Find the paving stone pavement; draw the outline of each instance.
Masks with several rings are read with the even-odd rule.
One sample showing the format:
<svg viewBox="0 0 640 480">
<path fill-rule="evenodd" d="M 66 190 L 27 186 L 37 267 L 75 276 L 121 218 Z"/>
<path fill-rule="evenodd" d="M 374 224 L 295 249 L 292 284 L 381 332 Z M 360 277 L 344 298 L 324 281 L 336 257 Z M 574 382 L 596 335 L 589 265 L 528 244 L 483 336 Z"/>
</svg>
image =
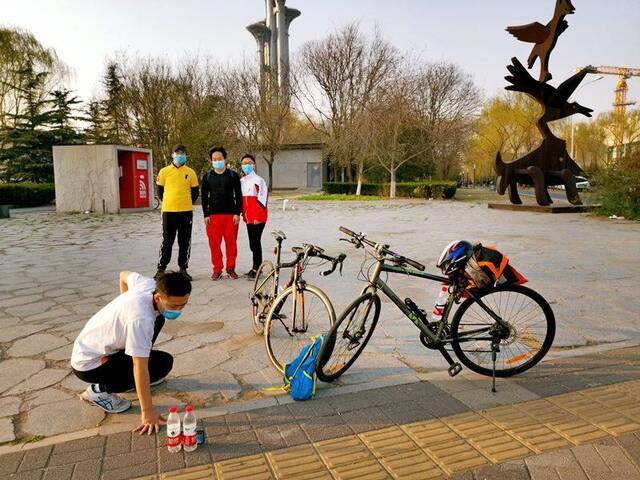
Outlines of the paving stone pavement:
<svg viewBox="0 0 640 480">
<path fill-rule="evenodd" d="M 451 379 L 432 372 L 419 382 L 344 394 L 340 390 L 326 391 L 313 400 L 213 416 L 200 421 L 206 432 L 206 443 L 192 453 L 169 454 L 164 435 L 142 436 L 128 432 L 92 436 L 44 446 L 29 445 L 10 451 L 0 446 L 0 480 L 21 479 L 123 479 L 172 474 L 163 478 L 189 479 L 210 478 L 231 478 L 262 478 L 254 475 L 240 476 L 249 459 L 260 459 L 268 474 L 263 478 L 323 478 L 321 474 L 306 477 L 290 475 L 291 458 L 298 458 L 297 464 L 310 468 L 310 458 L 321 454 L 324 463 L 318 471 L 330 468 L 333 478 L 352 478 L 349 473 L 367 479 L 364 468 L 376 465 L 382 473 L 380 478 L 440 478 L 447 475 L 457 479 L 481 480 L 606 479 L 622 476 L 629 480 L 640 479 L 640 346 L 548 361 L 537 375 L 524 374 L 521 378 L 499 380 L 497 394 L 490 394 L 488 379 L 473 375 Z M 539 382 L 542 378 L 546 384 L 556 383 L 564 387 L 560 396 L 552 388 L 542 391 Z M 473 400 L 463 393 L 483 391 L 492 401 L 481 398 Z M 362 458 L 374 454 L 378 460 L 365 465 Z M 277 472 L 271 474 L 265 458 Z M 345 462 L 353 464 L 353 469 L 345 470 Z"/>
<path fill-rule="evenodd" d="M 363 285 L 355 280 L 363 256 L 338 241 L 338 225 L 345 225 L 391 244 L 395 249 L 432 267 L 442 247 L 454 238 L 468 238 L 498 245 L 530 280 L 530 284 L 551 302 L 559 325 L 553 355 L 560 355 L 574 347 L 638 340 L 640 333 L 640 297 L 635 293 L 640 272 L 639 224 L 605 220 L 584 215 L 550 215 L 487 210 L 485 205 L 450 202 L 404 201 L 355 203 L 321 203 L 290 201 L 295 210 L 282 211 L 273 199 L 268 230 L 279 228 L 288 233 L 287 248 L 308 240 L 323 246 L 331 253 L 346 252 L 348 257 L 343 276 L 319 277 L 316 270 L 306 273 L 306 279 L 326 290 L 339 313 L 357 294 Z M 74 397 L 87 386 L 68 371 L 68 359 L 73 341 L 89 317 L 117 295 L 117 272 L 125 269 L 153 275 L 162 230 L 158 211 L 115 216 L 62 215 L 46 212 L 19 213 L 1 223 L 0 241 L 0 407 L 0 443 L 73 432 L 103 434 L 127 429 L 140 418 L 137 406 L 123 415 L 105 416 L 81 403 Z M 261 338 L 252 335 L 247 297 L 251 284 L 243 280 L 211 282 L 208 248 L 198 207 L 195 214 L 191 266 L 195 286 L 191 302 L 180 321 L 165 328 L 156 345 L 176 355 L 174 371 L 166 383 L 154 391 L 159 407 L 190 402 L 212 414 L 260 406 L 276 406 L 287 399 L 267 396 L 261 389 L 281 383 L 280 377 L 267 360 Z M 328 394 L 417 381 L 424 375 L 442 370 L 445 365 L 438 355 L 424 349 L 418 342 L 415 328 L 403 319 L 389 304 L 384 302 L 381 321 L 366 351 L 353 368 L 337 384 L 323 387 Z M 436 295 L 438 285 L 394 277 L 390 282 L 400 295 L 411 296 L 418 304 L 429 306 Z M 240 230 L 238 271 L 248 271 L 250 258 L 245 229 Z M 542 382 L 530 384 L 529 393 L 564 387 Z M 267 232 L 263 240 L 265 255 L 268 259 L 272 241 Z M 484 398 L 479 392 L 466 392 L 469 402 Z M 513 395 L 527 396 L 513 384 Z"/>
</svg>

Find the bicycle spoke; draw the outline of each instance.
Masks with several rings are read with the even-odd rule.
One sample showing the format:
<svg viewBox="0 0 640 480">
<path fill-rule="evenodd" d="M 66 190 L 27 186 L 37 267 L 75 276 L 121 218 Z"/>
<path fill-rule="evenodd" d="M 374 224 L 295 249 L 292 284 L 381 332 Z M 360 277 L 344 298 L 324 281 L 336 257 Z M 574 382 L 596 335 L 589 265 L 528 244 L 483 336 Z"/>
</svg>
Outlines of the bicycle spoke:
<svg viewBox="0 0 640 480">
<path fill-rule="evenodd" d="M 516 291 L 504 290 L 498 290 L 485 295 L 481 298 L 485 305 L 506 322 L 510 329 L 508 337 L 500 341 L 496 364 L 496 369 L 513 369 L 527 362 L 543 348 L 548 329 L 546 316 L 540 305 L 533 299 Z M 496 323 L 484 309 L 474 302 L 468 307 L 459 323 L 457 334 L 461 337 L 460 348 L 464 353 L 470 356 L 477 365 L 486 369 L 490 369 L 492 364 L 491 339 L 486 332 L 475 332 L 484 327 L 491 327 Z M 475 335 L 482 338 L 474 339 Z"/>
<path fill-rule="evenodd" d="M 325 304 L 320 297 L 308 290 L 303 290 L 295 294 L 291 293 L 286 296 L 272 315 L 267 341 L 272 355 L 282 367 L 293 360 L 304 345 L 311 342 L 311 338 L 329 327 L 329 312 Z"/>
<path fill-rule="evenodd" d="M 329 375 L 334 374 L 340 370 L 352 360 L 359 352 L 368 334 L 371 327 L 372 319 L 375 313 L 374 301 L 371 299 L 359 303 L 355 309 L 348 314 L 350 315 L 341 322 L 335 332 L 335 343 L 330 357 L 322 368 L 323 372 Z"/>
</svg>

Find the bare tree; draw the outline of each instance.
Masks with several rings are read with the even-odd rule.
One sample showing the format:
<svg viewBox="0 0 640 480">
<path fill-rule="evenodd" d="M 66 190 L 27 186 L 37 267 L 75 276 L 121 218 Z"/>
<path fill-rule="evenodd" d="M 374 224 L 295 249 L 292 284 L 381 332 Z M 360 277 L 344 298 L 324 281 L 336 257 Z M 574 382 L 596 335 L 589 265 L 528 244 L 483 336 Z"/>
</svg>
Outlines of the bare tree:
<svg viewBox="0 0 640 480">
<path fill-rule="evenodd" d="M 378 96 L 368 109 L 366 115 L 367 120 L 361 129 L 361 144 L 365 146 L 367 156 L 374 159 L 388 171 L 390 176 L 390 198 L 396 198 L 397 171 L 400 167 L 411 160 L 425 154 L 429 150 L 428 135 L 425 122 L 420 117 L 416 108 L 411 102 L 414 86 L 408 77 L 396 81 L 392 90 L 387 92 L 380 92 Z"/>
<path fill-rule="evenodd" d="M 261 80 L 259 72 L 250 65 L 244 64 L 239 67 L 232 69 L 229 74 L 224 76 L 223 85 L 223 96 L 231 143 L 236 148 L 245 151 L 262 151 L 262 159 L 268 164 L 268 175 L 269 189 L 273 189 L 273 168 L 277 155 L 285 141 L 287 130 L 292 116 L 289 104 L 284 99 L 263 90 L 262 85 L 270 85 L 274 83 L 268 78 Z M 269 76 L 270 72 L 263 72 L 263 75 Z"/>
<path fill-rule="evenodd" d="M 394 82 L 401 58 L 396 48 L 382 38 L 380 31 L 376 29 L 372 37 L 368 38 L 361 33 L 357 24 L 351 24 L 336 31 L 323 40 L 308 42 L 302 47 L 293 82 L 297 85 L 294 97 L 300 110 L 313 125 L 326 138 L 330 154 L 338 164 L 346 168 L 348 180 L 352 179 L 351 168 L 355 162 L 357 169 L 357 193 L 360 193 L 366 155 L 362 154 L 356 141 L 358 130 L 364 122 L 363 117 L 378 89 L 383 89 Z"/>
<path fill-rule="evenodd" d="M 479 91 L 468 74 L 455 64 L 444 62 L 436 62 L 419 67 L 415 73 L 411 75 L 413 87 L 409 92 L 421 126 L 428 135 L 426 139 L 427 157 L 433 160 L 439 177 L 446 179 L 451 177 L 455 168 L 460 165 L 463 152 L 472 132 L 472 125 L 481 105 L 481 97 Z"/>
<path fill-rule="evenodd" d="M 222 141 L 227 124 L 223 117 L 220 81 L 221 72 L 218 65 L 206 59 L 188 57 L 175 66 L 164 59 L 150 57 L 130 59 L 123 55 L 109 62 L 107 95 L 102 104 L 111 108 L 104 108 L 105 121 L 113 134 L 116 125 L 118 140 L 130 144 L 152 148 L 157 168 L 169 163 L 171 145 L 179 142 L 189 146 L 192 165 L 199 172 L 209 163 L 205 155 L 210 144 Z"/>
</svg>

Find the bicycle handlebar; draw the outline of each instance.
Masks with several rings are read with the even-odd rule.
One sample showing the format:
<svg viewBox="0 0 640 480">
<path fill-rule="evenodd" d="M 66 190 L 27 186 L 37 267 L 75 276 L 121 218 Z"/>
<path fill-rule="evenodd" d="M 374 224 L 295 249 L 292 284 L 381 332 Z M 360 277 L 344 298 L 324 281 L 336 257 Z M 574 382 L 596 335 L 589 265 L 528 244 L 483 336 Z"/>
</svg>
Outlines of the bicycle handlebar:
<svg viewBox="0 0 640 480">
<path fill-rule="evenodd" d="M 421 271 L 423 271 L 427 268 L 422 264 L 414 260 L 396 253 L 389 249 L 389 245 L 382 245 L 380 249 L 380 253 L 386 256 L 392 257 L 394 262 L 400 264 L 407 264 Z M 358 234 L 345 227 L 340 226 L 338 230 L 352 237 L 351 243 L 359 247 L 365 244 L 373 248 L 378 248 L 378 244 L 366 238 L 364 234 L 360 233 Z"/>
<path fill-rule="evenodd" d="M 343 262 L 346 258 L 346 254 L 342 253 L 337 257 L 331 257 L 324 255 L 319 255 L 319 257 L 332 262 L 332 267 L 324 272 L 320 272 L 320 276 L 328 276 L 334 272 L 338 264 L 340 264 L 340 273 L 342 273 Z"/>
<path fill-rule="evenodd" d="M 332 263 L 332 268 L 319 274 L 322 276 L 327 276 L 334 272 L 338 264 L 340 264 L 340 271 L 342 271 L 342 263 L 346 257 L 346 254 L 340 254 L 337 258 L 323 254 L 324 250 L 320 247 L 310 244 L 303 244 L 305 247 L 292 247 L 292 251 L 296 256 L 296 258 L 290 262 L 282 263 L 280 268 L 291 268 L 301 261 L 305 256 L 321 258 L 321 259 L 329 261 Z"/>
</svg>

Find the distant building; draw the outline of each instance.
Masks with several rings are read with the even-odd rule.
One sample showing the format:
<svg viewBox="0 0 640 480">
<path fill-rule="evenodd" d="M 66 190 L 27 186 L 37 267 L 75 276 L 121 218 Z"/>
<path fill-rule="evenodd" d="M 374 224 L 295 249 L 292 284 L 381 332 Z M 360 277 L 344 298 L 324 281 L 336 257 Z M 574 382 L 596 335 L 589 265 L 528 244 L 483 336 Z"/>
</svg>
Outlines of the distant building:
<svg viewBox="0 0 640 480">
<path fill-rule="evenodd" d="M 299 189 L 312 190 L 321 190 L 323 182 L 327 179 L 327 163 L 324 157 L 324 143 L 305 143 L 303 144 L 287 144 L 282 146 L 280 151 L 276 155 L 273 167 L 273 190 L 290 190 Z M 268 152 L 258 151 L 256 155 L 257 173 L 269 182 L 268 165 L 264 158 L 269 156 Z"/>
</svg>

